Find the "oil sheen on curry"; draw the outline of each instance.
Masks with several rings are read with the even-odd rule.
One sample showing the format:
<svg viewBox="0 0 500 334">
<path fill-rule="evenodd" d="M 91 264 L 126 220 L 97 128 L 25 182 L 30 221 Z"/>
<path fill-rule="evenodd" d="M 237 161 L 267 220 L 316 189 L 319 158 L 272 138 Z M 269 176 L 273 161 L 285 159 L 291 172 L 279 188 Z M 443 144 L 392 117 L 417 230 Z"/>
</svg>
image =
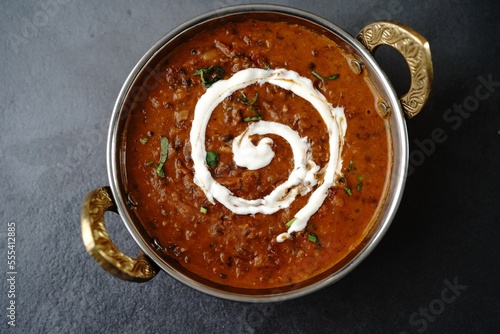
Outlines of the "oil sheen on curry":
<svg viewBox="0 0 500 334">
<path fill-rule="evenodd" d="M 392 157 L 388 122 L 377 112 L 378 97 L 364 72 L 351 65 L 352 58 L 330 39 L 299 25 L 282 22 L 248 20 L 229 23 L 202 32 L 175 48 L 152 73 L 148 85 L 136 100 L 129 116 L 124 142 L 126 173 L 126 190 L 135 203 L 134 208 L 137 216 L 157 247 L 191 272 L 214 282 L 234 287 L 257 289 L 281 287 L 301 282 L 322 273 L 341 261 L 359 244 L 371 229 L 385 196 Z"/>
</svg>

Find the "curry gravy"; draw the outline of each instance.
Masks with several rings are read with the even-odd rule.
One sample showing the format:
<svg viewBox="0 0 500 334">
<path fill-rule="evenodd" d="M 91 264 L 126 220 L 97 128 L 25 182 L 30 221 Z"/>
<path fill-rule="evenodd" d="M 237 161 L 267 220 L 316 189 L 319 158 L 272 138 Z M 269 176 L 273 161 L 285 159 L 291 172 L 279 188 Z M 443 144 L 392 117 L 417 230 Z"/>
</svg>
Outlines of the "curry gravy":
<svg viewBox="0 0 500 334">
<path fill-rule="evenodd" d="M 350 66 L 351 58 L 333 41 L 302 26 L 283 22 L 248 20 L 226 24 L 199 33 L 173 50 L 153 74 L 159 83 L 146 90 L 145 98 L 136 102 L 127 122 L 126 140 L 123 146 L 127 178 L 125 189 L 134 197 L 136 214 L 149 235 L 157 241 L 166 255 L 175 259 L 188 270 L 211 281 L 239 288 L 267 288 L 284 286 L 304 281 L 329 269 L 348 255 L 363 239 L 372 227 L 386 192 L 392 157 L 388 123 L 375 111 L 378 98 L 364 72 L 357 74 Z M 342 107 L 347 125 L 341 153 L 342 166 L 319 209 L 311 216 L 303 230 L 291 233 L 287 240 L 278 243 L 277 236 L 286 231 L 298 211 L 307 204 L 312 192 L 297 196 L 290 205 L 273 213 L 237 214 L 217 201 L 211 201 L 196 182 L 190 137 L 196 103 L 217 81 L 229 79 L 237 73 L 248 68 L 269 69 L 286 69 L 310 80 L 315 89 L 323 95 L 332 106 Z M 264 167 L 254 170 L 238 166 L 233 159 L 232 142 L 253 123 L 264 121 L 284 124 L 306 140 L 311 148 L 311 158 L 319 167 L 315 189 L 323 183 L 324 168 L 330 160 L 329 135 L 325 122 L 311 103 L 289 90 L 266 82 L 247 86 L 234 92 L 215 107 L 208 122 L 204 139 L 207 168 L 214 180 L 239 197 L 250 200 L 263 198 L 288 179 L 294 168 L 292 149 L 289 142 L 277 134 L 254 135 L 250 138 L 255 145 L 265 136 L 273 140 L 270 146 L 274 153 L 272 160 Z"/>
</svg>

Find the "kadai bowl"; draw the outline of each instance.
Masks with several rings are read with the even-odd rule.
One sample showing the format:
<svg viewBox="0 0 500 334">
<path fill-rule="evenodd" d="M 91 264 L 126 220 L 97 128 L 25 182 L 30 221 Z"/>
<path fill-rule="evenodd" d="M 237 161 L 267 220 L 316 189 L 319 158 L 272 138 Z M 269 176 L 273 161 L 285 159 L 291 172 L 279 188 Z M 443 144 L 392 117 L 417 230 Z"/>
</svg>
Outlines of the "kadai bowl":
<svg viewBox="0 0 500 334">
<path fill-rule="evenodd" d="M 394 217 L 402 195 L 408 166 L 408 139 L 405 121 L 421 111 L 428 97 L 432 76 L 432 66 L 428 42 L 415 31 L 398 23 L 383 21 L 368 24 L 355 39 L 329 21 L 298 9 L 271 5 L 245 5 L 225 8 L 199 16 L 173 30 L 152 47 L 132 70 L 119 95 L 111 117 L 107 154 L 109 186 L 92 190 L 84 201 L 81 218 L 83 240 L 88 251 L 102 267 L 121 279 L 146 282 L 162 270 L 186 285 L 211 295 L 232 300 L 258 302 L 286 300 L 316 291 L 342 278 L 360 263 L 380 241 Z M 400 98 L 372 54 L 378 45 L 389 45 L 398 50 L 408 62 L 411 78 L 410 91 Z M 137 259 L 125 255 L 112 242 L 105 228 L 104 214 L 107 210 L 117 212 L 140 249 Z"/>
</svg>

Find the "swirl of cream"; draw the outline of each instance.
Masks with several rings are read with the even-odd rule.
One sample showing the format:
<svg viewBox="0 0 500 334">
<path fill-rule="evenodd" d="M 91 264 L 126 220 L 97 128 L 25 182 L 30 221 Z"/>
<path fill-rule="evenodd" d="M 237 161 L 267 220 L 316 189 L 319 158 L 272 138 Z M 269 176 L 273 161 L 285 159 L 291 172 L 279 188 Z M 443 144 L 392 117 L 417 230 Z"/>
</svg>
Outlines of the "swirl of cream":
<svg viewBox="0 0 500 334">
<path fill-rule="evenodd" d="M 210 202 L 215 204 L 214 198 L 236 214 L 271 214 L 289 206 L 298 194 L 304 195 L 310 192 L 318 183 L 316 175 L 320 169 L 311 159 L 311 149 L 306 137 L 302 138 L 288 126 L 274 122 L 261 121 L 250 124 L 246 131 L 232 141 L 235 164 L 251 169 L 258 169 L 268 165 L 275 155 L 270 146 L 272 139 L 265 137 L 255 147 L 248 138 L 252 135 L 275 134 L 281 136 L 290 143 L 294 158 L 294 168 L 288 179 L 263 198 L 250 200 L 234 196 L 231 191 L 214 180 L 206 164 L 205 133 L 211 114 L 218 104 L 236 91 L 253 84 L 270 83 L 291 91 L 310 102 L 319 113 L 326 125 L 329 136 L 329 162 L 322 172 L 323 176 L 322 182 L 311 195 L 306 205 L 296 213 L 292 223 L 287 232 L 280 234 L 277 238 L 278 243 L 285 240 L 294 232 L 303 230 L 311 216 L 320 208 L 328 193 L 329 188 L 333 186 L 336 174 L 340 175 L 342 165 L 341 152 L 347 125 L 342 107 L 333 107 L 319 91 L 315 89 L 311 81 L 295 72 L 284 69 L 267 70 L 250 68 L 237 72 L 230 79 L 217 81 L 201 97 L 197 103 L 190 135 L 190 140 L 195 173 L 194 181 L 204 192 Z"/>
</svg>

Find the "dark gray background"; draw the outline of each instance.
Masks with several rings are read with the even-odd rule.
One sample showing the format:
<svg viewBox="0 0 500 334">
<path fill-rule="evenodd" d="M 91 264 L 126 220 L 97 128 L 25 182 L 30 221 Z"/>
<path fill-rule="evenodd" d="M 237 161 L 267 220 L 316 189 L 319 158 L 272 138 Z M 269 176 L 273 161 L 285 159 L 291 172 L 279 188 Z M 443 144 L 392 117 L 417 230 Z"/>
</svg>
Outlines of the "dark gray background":
<svg viewBox="0 0 500 334">
<path fill-rule="evenodd" d="M 134 65 L 150 46 L 170 30 L 195 15 L 224 6 L 248 1 L 120 1 L 4 1 L 0 13 L 0 79 L 0 331 L 26 333 L 412 333 L 500 333 L 500 190 L 499 164 L 500 160 L 500 5 L 495 1 L 303 1 L 276 1 L 321 15 L 354 34 L 367 23 L 379 19 L 393 19 L 407 24 L 428 38 L 433 52 L 435 79 L 430 102 L 421 114 L 408 122 L 413 171 L 410 175 L 400 209 L 387 235 L 368 259 L 341 281 L 312 295 L 283 303 L 265 304 L 246 304 L 221 300 L 196 292 L 162 273 L 148 283 L 138 284 L 118 280 L 100 269 L 85 251 L 81 240 L 79 216 L 82 200 L 91 189 L 108 184 L 105 157 L 107 130 L 113 104 L 121 86 Z M 7 225 L 14 221 L 17 228 L 16 328 L 7 326 Z M 399 91 L 404 91 L 407 81 L 399 57 L 386 49 L 377 54 Z M 116 215 L 108 215 L 108 225 L 117 244 L 132 255 L 137 254 L 137 248 Z M 447 139 L 431 144 L 434 129 L 442 129 Z M 459 286 L 454 295 L 446 286 L 450 284 Z M 462 116 L 455 112 L 460 107 L 467 112 Z M 484 80 L 494 83 L 484 88 Z"/>
</svg>

